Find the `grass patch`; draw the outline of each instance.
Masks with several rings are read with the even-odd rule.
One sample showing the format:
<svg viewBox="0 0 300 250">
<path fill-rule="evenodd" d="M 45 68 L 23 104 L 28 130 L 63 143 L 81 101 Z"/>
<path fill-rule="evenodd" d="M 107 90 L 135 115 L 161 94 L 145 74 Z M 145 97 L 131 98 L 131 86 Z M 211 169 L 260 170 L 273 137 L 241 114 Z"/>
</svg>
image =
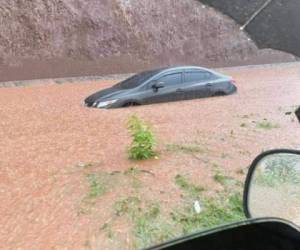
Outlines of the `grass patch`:
<svg viewBox="0 0 300 250">
<path fill-rule="evenodd" d="M 163 203 L 159 196 L 155 197 L 155 201 L 144 200 L 143 192 L 147 192 L 144 186 L 140 189 L 131 191 L 129 196 L 113 201 L 112 212 L 112 216 L 108 222 L 102 225 L 100 229 L 107 237 L 113 241 L 118 240 L 117 226 L 119 221 L 124 219 L 128 220 L 129 229 L 133 237 L 133 248 L 140 249 L 148 247 L 174 238 L 179 236 L 197 231 L 208 229 L 223 224 L 244 219 L 242 204 L 241 194 L 236 192 L 239 187 L 234 186 L 235 189 L 227 189 L 207 198 L 208 193 L 203 192 L 204 188 L 194 183 L 186 176 L 177 174 L 175 177 L 175 184 L 183 193 L 181 202 L 174 207 L 163 207 Z M 89 185 L 89 189 L 85 205 L 90 205 L 102 200 L 101 196 L 106 194 L 109 191 L 120 191 L 123 186 L 130 187 L 132 179 L 138 179 L 143 173 L 152 175 L 152 173 L 132 166 L 128 170 L 120 172 L 119 171 L 94 173 L 87 175 L 87 180 Z M 228 181 L 236 184 L 232 178 L 220 175 L 219 173 L 219 177 L 224 186 Z M 194 201 L 199 201 L 201 208 L 201 212 L 196 212 L 194 205 Z M 220 168 L 216 164 L 214 168 Z"/>
<path fill-rule="evenodd" d="M 227 193 L 218 196 L 213 199 L 204 198 L 201 204 L 204 210 L 200 213 L 196 213 L 193 207 L 187 207 L 181 211 L 172 211 L 171 216 L 173 221 L 181 226 L 183 234 L 187 234 L 215 227 L 220 225 L 237 221 L 244 219 L 244 214 L 243 212 L 241 195 L 240 193 L 236 193 L 230 196 L 226 200 Z"/>
<path fill-rule="evenodd" d="M 81 201 L 80 206 L 78 213 L 78 215 L 85 215 L 90 214 L 94 206 L 97 202 L 99 197 L 103 196 L 104 195 L 109 191 L 111 187 L 111 183 L 114 183 L 111 178 L 111 175 L 106 173 L 100 172 L 102 173 L 96 173 L 88 174 L 86 175 L 86 179 L 88 183 L 89 189 L 87 193 L 83 198 Z"/>
<path fill-rule="evenodd" d="M 94 199 L 105 194 L 107 191 L 107 183 L 105 176 L 101 174 L 89 174 L 87 177 L 87 179 L 89 183 L 89 191 L 87 195 L 87 198 L 92 199 Z"/>
<path fill-rule="evenodd" d="M 215 181 L 220 184 L 224 186 L 225 186 L 229 183 L 228 182 L 232 181 L 232 178 L 231 178 L 220 173 L 216 173 L 213 178 L 214 178 Z"/>
<path fill-rule="evenodd" d="M 226 176 L 222 174 L 219 172 L 217 172 L 213 177 L 215 181 L 223 186 L 223 187 L 228 188 L 232 187 L 235 188 L 237 186 L 242 186 L 242 183 L 239 181 L 229 176 Z"/>
<path fill-rule="evenodd" d="M 118 201 L 114 204 L 115 215 L 120 216 L 127 214 L 128 214 L 132 217 L 134 217 L 135 213 L 140 210 L 141 210 L 140 205 L 141 205 L 141 201 L 138 197 L 132 196 Z"/>
<path fill-rule="evenodd" d="M 256 123 L 256 127 L 260 129 L 269 130 L 273 129 L 280 128 L 279 124 L 272 123 L 266 120 L 262 121 Z"/>
<path fill-rule="evenodd" d="M 100 229 L 100 230 L 104 231 L 109 239 L 112 239 L 114 235 L 113 233 L 112 226 L 110 223 L 105 223 Z"/>
<path fill-rule="evenodd" d="M 203 193 L 204 189 L 191 183 L 187 178 L 178 174 L 175 178 L 175 182 L 178 187 L 187 194 L 175 208 L 169 208 L 163 211 L 160 206 L 160 201 L 150 201 L 144 200 L 140 194 L 123 198 L 115 202 L 113 206 L 113 218 L 110 223 L 103 225 L 102 229 L 106 234 L 108 238 L 114 238 L 113 225 L 119 217 L 123 217 L 127 218 L 132 232 L 134 241 L 133 246 L 134 249 L 141 249 L 187 234 L 215 227 L 224 224 L 237 221 L 244 219 L 242 204 L 242 194 L 236 191 L 228 191 L 221 192 L 213 196 L 208 197 Z M 194 201 L 198 200 L 201 206 L 201 211 L 197 213 L 194 207 Z M 128 171 L 135 174 L 135 170 L 133 169 Z"/>
<path fill-rule="evenodd" d="M 135 237 L 135 248 L 139 249 L 147 247 L 167 240 L 176 237 L 176 233 L 174 229 L 173 225 L 169 224 L 162 215 L 160 207 L 158 203 L 152 203 L 142 202 L 139 198 L 135 197 L 129 197 L 116 202 L 114 208 L 117 216 L 127 216 L 130 220 L 133 225 L 133 233 Z"/>
<path fill-rule="evenodd" d="M 182 190 L 188 194 L 189 196 L 196 197 L 200 195 L 201 193 L 201 192 L 205 191 L 205 188 L 195 185 L 192 183 L 185 177 L 181 175 L 176 175 L 175 180 L 176 185 Z"/>
<path fill-rule="evenodd" d="M 135 223 L 134 233 L 136 238 L 136 244 L 135 244 L 138 249 L 141 249 L 175 238 L 178 234 L 173 224 L 165 220 L 160 214 L 156 214 L 155 208 L 150 207 L 147 212 L 147 210 L 143 212 L 136 218 Z"/>
<path fill-rule="evenodd" d="M 155 145 L 155 139 L 154 135 L 149 126 L 137 117 L 135 116 L 131 116 L 128 122 L 128 129 L 132 137 L 132 142 L 130 147 L 128 151 L 129 159 L 138 160 L 144 160 L 156 157 L 158 155 L 157 154 L 154 149 Z"/>
</svg>

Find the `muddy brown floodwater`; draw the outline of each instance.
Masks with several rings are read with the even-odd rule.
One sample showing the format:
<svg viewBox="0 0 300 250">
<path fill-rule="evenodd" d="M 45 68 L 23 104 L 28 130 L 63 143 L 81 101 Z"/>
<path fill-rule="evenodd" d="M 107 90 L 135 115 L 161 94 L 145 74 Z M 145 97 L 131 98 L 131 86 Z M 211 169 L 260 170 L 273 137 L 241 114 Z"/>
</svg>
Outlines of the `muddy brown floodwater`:
<svg viewBox="0 0 300 250">
<path fill-rule="evenodd" d="M 84 170 L 79 167 L 83 164 L 94 163 L 92 171 L 123 171 L 133 166 L 146 170 L 154 174 L 156 178 L 144 177 L 144 184 L 148 190 L 144 195 L 152 194 L 161 201 L 162 206 L 169 207 L 179 194 L 174 182 L 174 177 L 178 174 L 189 174 L 194 181 L 212 189 L 220 188 L 212 180 L 211 165 L 218 164 L 224 172 L 234 176 L 240 169 L 247 169 L 252 159 L 263 150 L 274 148 L 300 148 L 300 128 L 295 116 L 286 114 L 300 104 L 300 64 L 282 65 L 223 69 L 222 72 L 232 75 L 236 81 L 239 90 L 237 94 L 230 96 L 169 103 L 114 110 L 87 109 L 81 105 L 84 98 L 95 91 L 112 85 L 114 81 L 96 81 L 73 83 L 61 85 L 53 84 L 14 88 L 4 88 L 0 89 L 0 236 L 0 249 L 76 249 L 92 248 L 96 249 L 121 248 L 118 243 L 105 240 L 99 233 L 99 227 L 109 219 L 113 200 L 121 196 L 126 196 L 126 188 L 119 193 L 109 192 L 101 198 L 96 212 L 85 215 L 79 213 L 81 201 L 89 189 Z M 130 141 L 126 125 L 127 120 L 131 114 L 136 114 L 152 124 L 158 139 L 158 149 L 160 153 L 160 159 L 139 163 L 128 161 L 126 151 Z M 204 152 L 196 157 L 178 152 L 170 152 L 165 149 L 166 144 L 196 144 L 204 148 Z M 128 224 L 120 222 L 116 231 L 125 242 L 123 248 L 131 248 L 131 238 Z M 272 125 L 270 129 L 265 129 L 260 125 L 267 122 Z"/>
</svg>

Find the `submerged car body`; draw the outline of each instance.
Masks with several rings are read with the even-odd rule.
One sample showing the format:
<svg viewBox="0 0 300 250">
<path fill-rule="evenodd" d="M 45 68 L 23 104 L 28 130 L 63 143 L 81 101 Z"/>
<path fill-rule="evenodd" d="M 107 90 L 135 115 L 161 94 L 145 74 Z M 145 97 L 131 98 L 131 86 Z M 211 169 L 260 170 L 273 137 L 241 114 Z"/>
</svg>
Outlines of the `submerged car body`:
<svg viewBox="0 0 300 250">
<path fill-rule="evenodd" d="M 116 108 L 137 105 L 184 100 L 223 95 L 228 95 L 234 93 L 237 89 L 231 77 L 227 76 L 205 68 L 190 66 L 165 68 L 143 72 L 135 75 L 117 84 L 110 88 L 97 92 L 85 99 L 85 105 L 89 107 L 102 108 Z"/>
</svg>

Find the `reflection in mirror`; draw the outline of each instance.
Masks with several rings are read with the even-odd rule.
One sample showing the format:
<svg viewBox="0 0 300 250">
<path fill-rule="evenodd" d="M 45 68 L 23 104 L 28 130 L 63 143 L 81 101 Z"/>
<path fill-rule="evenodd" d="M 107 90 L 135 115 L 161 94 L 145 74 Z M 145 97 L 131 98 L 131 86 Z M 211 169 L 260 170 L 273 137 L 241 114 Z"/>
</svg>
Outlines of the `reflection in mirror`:
<svg viewBox="0 0 300 250">
<path fill-rule="evenodd" d="M 265 156 L 264 158 L 259 161 L 255 169 L 250 183 L 248 201 L 248 207 L 251 217 L 276 217 L 288 220 L 300 226 L 300 154 L 284 153 L 278 153 Z"/>
</svg>

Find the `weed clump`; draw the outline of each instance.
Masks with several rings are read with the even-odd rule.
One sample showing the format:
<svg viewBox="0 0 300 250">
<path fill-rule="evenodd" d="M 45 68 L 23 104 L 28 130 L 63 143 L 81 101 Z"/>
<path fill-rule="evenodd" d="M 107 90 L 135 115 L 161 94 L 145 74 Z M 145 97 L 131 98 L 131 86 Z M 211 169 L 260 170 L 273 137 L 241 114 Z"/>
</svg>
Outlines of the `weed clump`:
<svg viewBox="0 0 300 250">
<path fill-rule="evenodd" d="M 200 195 L 201 191 L 202 192 L 206 190 L 202 187 L 200 186 L 197 186 L 192 183 L 185 177 L 181 175 L 176 175 L 175 180 L 176 185 L 182 190 L 184 191 L 192 197 L 196 197 Z"/>
<path fill-rule="evenodd" d="M 129 159 L 138 160 L 144 160 L 153 158 L 157 156 L 157 154 L 154 149 L 156 143 L 155 142 L 155 138 L 153 132 L 152 132 L 150 127 L 137 117 L 133 116 L 129 119 L 128 124 L 128 129 L 133 139 L 130 147 L 128 151 Z"/>
<path fill-rule="evenodd" d="M 268 121 L 264 120 L 265 121 L 258 122 L 256 125 L 257 128 L 262 129 L 268 130 L 273 129 L 280 128 L 280 125 L 278 124 L 272 123 Z"/>
</svg>

